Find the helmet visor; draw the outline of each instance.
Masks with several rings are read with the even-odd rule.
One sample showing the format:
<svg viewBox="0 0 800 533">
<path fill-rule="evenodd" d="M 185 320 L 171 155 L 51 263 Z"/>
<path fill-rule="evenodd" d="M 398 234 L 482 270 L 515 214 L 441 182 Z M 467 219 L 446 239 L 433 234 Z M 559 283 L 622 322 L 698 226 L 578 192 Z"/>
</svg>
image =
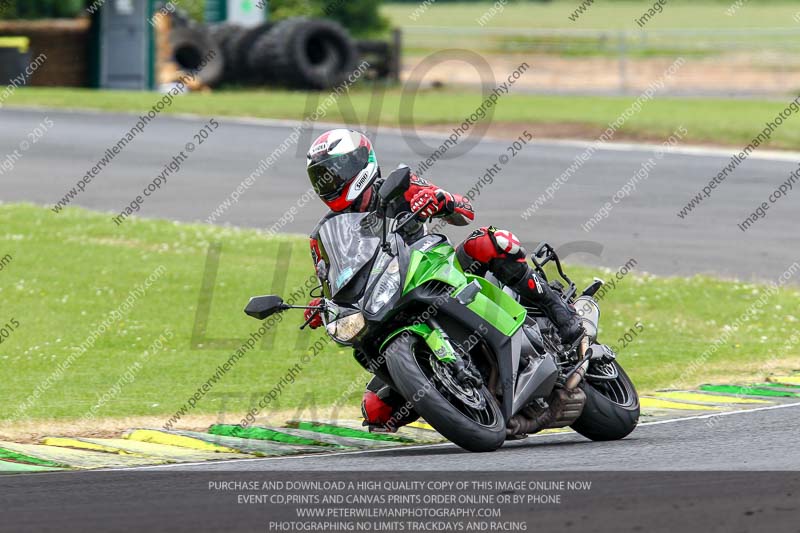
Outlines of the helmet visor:
<svg viewBox="0 0 800 533">
<path fill-rule="evenodd" d="M 331 157 L 323 161 L 314 163 L 307 169 L 312 186 L 319 196 L 325 200 L 332 200 L 341 194 L 347 183 L 366 167 L 369 159 L 369 149 L 363 146 L 350 153 Z"/>
</svg>

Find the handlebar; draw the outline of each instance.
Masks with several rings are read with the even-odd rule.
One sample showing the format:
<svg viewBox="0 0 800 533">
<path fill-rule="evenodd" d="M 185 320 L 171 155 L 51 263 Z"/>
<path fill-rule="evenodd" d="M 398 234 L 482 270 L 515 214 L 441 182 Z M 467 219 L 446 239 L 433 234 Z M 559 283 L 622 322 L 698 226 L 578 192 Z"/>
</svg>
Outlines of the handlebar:
<svg viewBox="0 0 800 533">
<path fill-rule="evenodd" d="M 546 242 L 541 242 L 529 257 L 535 266 L 536 271 L 546 280 L 548 279 L 544 270 L 545 265 L 552 261 L 556 264 L 556 269 L 560 277 L 567 282 L 568 286 L 564 294 L 564 299 L 570 302 L 577 290 L 575 284 L 564 271 L 559 257 L 551 245 Z"/>
<path fill-rule="evenodd" d="M 394 232 L 398 232 L 410 222 L 413 220 L 424 222 L 431 217 L 420 217 L 420 214 L 431 205 L 434 201 L 430 200 L 421 207 L 421 208 L 416 211 L 412 212 L 411 215 L 404 222 L 394 229 Z M 438 202 L 442 202 L 446 200 L 446 195 L 441 191 L 436 193 L 435 197 Z"/>
</svg>

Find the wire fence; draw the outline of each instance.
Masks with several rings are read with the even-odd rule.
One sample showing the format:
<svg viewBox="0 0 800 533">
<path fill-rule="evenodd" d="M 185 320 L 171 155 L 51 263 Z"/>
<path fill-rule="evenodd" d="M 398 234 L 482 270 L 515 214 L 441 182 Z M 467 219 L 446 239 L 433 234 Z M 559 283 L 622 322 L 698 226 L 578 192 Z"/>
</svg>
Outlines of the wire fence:
<svg viewBox="0 0 800 533">
<path fill-rule="evenodd" d="M 714 94 L 739 95 L 795 93 L 800 90 L 800 25 L 782 28 L 626 30 L 622 31 L 563 29 L 527 29 L 421 26 L 405 28 L 405 77 L 411 76 L 420 57 L 431 51 L 446 48 L 463 48 L 483 54 L 497 73 L 505 71 L 505 64 L 519 63 L 520 55 L 533 65 L 533 72 L 519 89 L 535 92 L 565 92 L 630 94 L 641 90 L 666 66 L 683 56 L 687 63 L 666 91 L 672 94 Z M 439 69 L 434 69 L 427 75 L 456 84 L 477 82 L 477 72 L 454 65 L 440 65 Z"/>
</svg>

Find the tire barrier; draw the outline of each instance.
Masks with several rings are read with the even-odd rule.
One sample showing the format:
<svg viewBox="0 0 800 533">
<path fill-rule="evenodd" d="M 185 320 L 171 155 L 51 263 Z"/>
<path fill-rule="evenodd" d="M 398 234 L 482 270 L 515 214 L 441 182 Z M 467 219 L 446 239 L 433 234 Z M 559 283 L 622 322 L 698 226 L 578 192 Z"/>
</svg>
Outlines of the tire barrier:
<svg viewBox="0 0 800 533">
<path fill-rule="evenodd" d="M 173 59 L 182 70 L 188 72 L 196 72 L 195 77 L 202 84 L 212 87 L 218 85 L 223 79 L 226 63 L 222 51 L 217 43 L 206 30 L 189 25 L 185 27 L 175 27 L 170 30 L 169 41 L 173 51 Z"/>
<path fill-rule="evenodd" d="M 221 51 L 225 66 L 224 70 L 223 81 L 236 80 L 239 76 L 239 71 L 235 62 L 229 59 L 234 56 L 232 39 L 241 32 L 244 28 L 240 25 L 233 23 L 222 23 L 209 27 L 209 33 L 211 38 L 216 41 Z"/>
<path fill-rule="evenodd" d="M 250 84 L 264 84 L 273 80 L 269 70 L 255 70 L 250 66 L 249 59 L 252 50 L 258 40 L 269 33 L 273 26 L 271 23 L 264 23 L 255 27 L 242 29 L 235 36 L 231 38 L 230 53 L 231 53 L 230 60 L 235 64 L 236 77 L 230 81 Z M 275 81 L 279 81 L 276 77 Z"/>
<path fill-rule="evenodd" d="M 172 59 L 183 71 L 192 72 L 198 67 L 199 61 L 213 50 L 215 56 L 198 72 L 198 79 L 204 85 L 212 87 L 222 84 L 245 85 L 267 85 L 297 89 L 324 90 L 340 85 L 353 73 L 362 58 L 370 62 L 370 79 L 397 78 L 396 68 L 397 46 L 385 41 L 355 41 L 343 26 L 332 20 L 301 17 L 285 19 L 275 23 L 266 22 L 250 28 L 231 23 L 223 23 L 207 26 L 191 21 L 183 13 L 177 12 L 171 15 L 172 22 L 169 28 L 169 42 L 172 48 Z"/>
<path fill-rule="evenodd" d="M 355 43 L 344 28 L 333 21 L 298 18 L 291 18 L 279 22 L 269 31 L 262 35 L 249 50 L 248 63 L 252 73 L 268 73 L 269 77 L 293 88 L 328 89 L 341 84 L 355 70 L 358 60 L 358 51 Z"/>
</svg>

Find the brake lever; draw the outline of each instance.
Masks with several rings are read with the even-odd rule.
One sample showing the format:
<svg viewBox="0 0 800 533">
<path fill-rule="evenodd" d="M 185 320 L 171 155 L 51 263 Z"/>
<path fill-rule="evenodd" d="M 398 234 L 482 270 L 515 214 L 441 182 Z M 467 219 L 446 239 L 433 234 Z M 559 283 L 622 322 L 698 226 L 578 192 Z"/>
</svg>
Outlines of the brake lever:
<svg viewBox="0 0 800 533">
<path fill-rule="evenodd" d="M 429 217 L 421 218 L 420 220 L 419 216 L 427 207 L 433 203 L 431 199 L 421 207 L 421 208 L 414 212 L 401 224 L 395 228 L 394 227 L 394 232 L 397 233 L 413 220 L 425 223 Z"/>
<path fill-rule="evenodd" d="M 315 308 L 315 312 L 311 314 L 299 328 L 301 330 L 305 329 L 310 323 L 317 315 L 325 310 L 325 305 L 319 306 Z M 307 307 L 299 306 L 294 308 L 311 309 L 315 307 Z"/>
<path fill-rule="evenodd" d="M 432 204 L 435 202 L 432 198 L 421 207 L 421 208 L 416 211 L 412 212 L 411 216 L 406 220 L 399 226 L 394 229 L 395 234 L 403 228 L 414 219 L 420 222 L 425 223 L 434 216 L 432 215 L 429 217 L 420 217 L 419 215 Z M 440 191 L 435 194 L 435 198 L 437 202 L 442 202 L 446 200 L 446 196 L 444 192 Z"/>
<path fill-rule="evenodd" d="M 316 316 L 319 312 L 320 311 L 315 311 L 315 312 L 311 314 L 307 320 L 300 326 L 299 330 L 304 330 Z"/>
</svg>

